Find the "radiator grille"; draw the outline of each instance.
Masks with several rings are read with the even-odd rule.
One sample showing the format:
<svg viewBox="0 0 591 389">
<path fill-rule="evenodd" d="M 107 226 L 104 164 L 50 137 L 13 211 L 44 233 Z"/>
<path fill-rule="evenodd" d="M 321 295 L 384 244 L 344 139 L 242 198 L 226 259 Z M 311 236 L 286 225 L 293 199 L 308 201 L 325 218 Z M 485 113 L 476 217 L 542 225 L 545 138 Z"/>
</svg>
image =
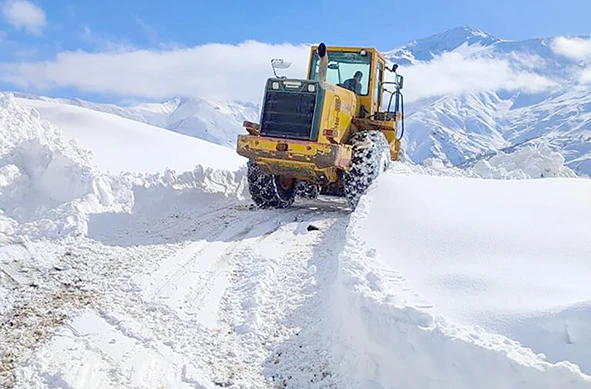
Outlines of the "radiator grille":
<svg viewBox="0 0 591 389">
<path fill-rule="evenodd" d="M 316 93 L 289 92 L 268 90 L 266 93 L 262 116 L 260 134 L 264 136 L 268 136 L 310 140 L 312 135 L 312 131 L 316 99 Z"/>
</svg>

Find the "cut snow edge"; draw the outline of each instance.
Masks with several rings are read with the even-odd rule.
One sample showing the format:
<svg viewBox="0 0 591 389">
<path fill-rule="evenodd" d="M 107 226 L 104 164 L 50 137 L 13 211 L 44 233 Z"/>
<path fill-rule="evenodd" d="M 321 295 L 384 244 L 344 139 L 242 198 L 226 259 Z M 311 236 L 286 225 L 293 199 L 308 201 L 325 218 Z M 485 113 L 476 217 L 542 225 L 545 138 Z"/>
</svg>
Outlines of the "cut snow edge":
<svg viewBox="0 0 591 389">
<path fill-rule="evenodd" d="M 88 215 L 95 213 L 114 212 L 131 212 L 148 202 L 172 203 L 177 199 L 180 192 L 191 195 L 196 206 L 203 206 L 203 198 L 198 195 L 209 195 L 208 201 L 229 200 L 241 202 L 246 199 L 244 191 L 246 176 L 245 167 L 234 171 L 213 170 L 197 164 L 193 171 L 178 173 L 169 169 L 159 173 L 128 173 L 113 175 L 100 172 L 90 161 L 90 152 L 83 149 L 74 141 L 66 142 L 59 128 L 42 119 L 37 111 L 20 106 L 11 96 L 0 96 L 0 235 L 21 235 L 32 239 L 51 238 L 86 235 L 88 227 Z"/>
<path fill-rule="evenodd" d="M 366 216 L 371 205 L 371 197 L 365 196 L 352 216 L 347 232 L 347 242 L 339 259 L 339 266 L 332 306 L 336 339 L 332 342 L 334 355 L 341 360 L 342 373 L 356 372 L 356 387 L 379 388 L 395 385 L 406 388 L 468 387 L 473 389 L 494 387 L 511 388 L 548 388 L 567 387 L 573 389 L 591 387 L 591 377 L 582 373 L 578 366 L 568 362 L 552 364 L 517 342 L 505 337 L 489 333 L 481 329 L 454 325 L 441 316 L 434 316 L 418 307 L 407 303 L 402 293 L 404 289 L 404 279 L 401 274 L 394 277 L 399 283 L 396 289 L 385 289 L 386 277 L 379 269 L 376 252 L 359 238 L 359 221 Z"/>
</svg>

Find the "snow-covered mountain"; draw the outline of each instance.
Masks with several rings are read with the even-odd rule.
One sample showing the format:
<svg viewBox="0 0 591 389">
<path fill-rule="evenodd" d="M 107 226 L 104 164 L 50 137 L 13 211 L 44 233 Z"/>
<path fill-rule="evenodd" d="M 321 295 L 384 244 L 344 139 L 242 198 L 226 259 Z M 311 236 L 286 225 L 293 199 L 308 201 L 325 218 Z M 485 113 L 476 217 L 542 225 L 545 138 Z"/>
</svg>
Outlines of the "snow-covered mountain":
<svg viewBox="0 0 591 389">
<path fill-rule="evenodd" d="M 406 157 L 420 164 L 425 158 L 437 157 L 453 165 L 465 164 L 505 148 L 513 148 L 528 144 L 545 144 L 563 154 L 569 167 L 581 174 L 591 175 L 591 87 L 580 82 L 580 74 L 587 64 L 562 54 L 553 38 L 518 41 L 506 41 L 465 26 L 457 28 L 419 40 L 387 53 L 389 59 L 400 64 L 401 73 L 407 72 L 407 98 L 412 100 L 406 111 Z M 421 89 L 412 86 L 417 82 Z"/>
</svg>

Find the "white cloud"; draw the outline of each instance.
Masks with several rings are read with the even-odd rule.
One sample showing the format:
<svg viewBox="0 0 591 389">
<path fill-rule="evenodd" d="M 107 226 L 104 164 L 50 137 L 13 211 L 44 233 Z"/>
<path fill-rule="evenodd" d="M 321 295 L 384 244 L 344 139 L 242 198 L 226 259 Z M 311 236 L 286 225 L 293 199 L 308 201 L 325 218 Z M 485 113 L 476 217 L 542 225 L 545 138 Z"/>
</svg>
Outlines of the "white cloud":
<svg viewBox="0 0 591 389">
<path fill-rule="evenodd" d="M 50 61 L 25 62 L 0 64 L 0 79 L 23 88 L 46 90 L 54 88 L 76 88 L 82 91 L 107 94 L 127 98 L 162 99 L 178 95 L 203 97 L 223 100 L 227 99 L 260 102 L 266 79 L 272 75 L 270 60 L 274 58 L 283 58 L 292 62 L 292 67 L 284 72 L 286 76 L 305 77 L 309 52 L 309 45 L 278 44 L 274 45 L 249 41 L 237 45 L 219 44 L 210 44 L 188 48 L 177 48 L 165 50 L 121 49 L 116 51 L 93 53 L 83 51 L 63 52 Z"/>
<path fill-rule="evenodd" d="M 163 50 L 129 48 L 122 46 L 96 53 L 83 51 L 63 52 L 57 55 L 55 59 L 47 61 L 24 61 L 0 64 L 0 80 L 28 90 L 47 91 L 57 88 L 74 88 L 84 92 L 100 93 L 122 99 L 141 99 L 160 100 L 179 95 L 225 100 L 261 101 L 265 80 L 273 74 L 269 63 L 272 58 L 283 58 L 292 62 L 292 67 L 281 73 L 291 77 L 305 77 L 309 53 L 309 45 L 280 44 L 275 45 L 251 41 L 236 45 L 222 44 L 210 44 L 188 48 L 170 48 Z M 447 53 L 428 62 L 401 67 L 399 72 L 405 76 L 405 96 L 407 103 L 423 98 L 453 94 L 474 93 L 503 89 L 538 92 L 557 86 L 552 81 L 521 65 L 518 58 L 497 59 L 478 57 L 468 58 L 461 53 Z"/>
<path fill-rule="evenodd" d="M 562 37 L 558 37 L 552 40 L 550 47 L 557 54 L 576 60 L 580 60 L 591 59 L 591 39 Z"/>
<path fill-rule="evenodd" d="M 2 13 L 5 20 L 11 25 L 18 30 L 22 30 L 23 29 L 34 35 L 40 35 L 43 29 L 46 25 L 46 18 L 44 10 L 29 1 L 21 0 L 10 0 L 2 5 Z"/>
<path fill-rule="evenodd" d="M 579 61 L 579 66 L 587 66 L 582 68 L 574 68 L 573 73 L 578 76 L 578 81 L 583 84 L 587 84 L 591 83 L 591 67 L 588 63 L 591 59 L 591 39 L 587 38 L 580 38 L 558 37 L 551 42 L 551 49 L 557 54 L 564 56 L 573 60 Z"/>
<path fill-rule="evenodd" d="M 580 82 L 584 83 L 585 84 L 591 84 L 591 67 L 588 67 L 581 72 L 580 77 Z"/>
<path fill-rule="evenodd" d="M 500 90 L 519 91 L 534 93 L 544 91 L 558 84 L 519 65 L 519 61 L 512 61 L 503 58 L 475 57 L 468 58 L 458 52 L 448 52 L 428 62 L 420 62 L 408 67 L 400 67 L 398 72 L 405 76 L 406 101 L 411 102 L 424 98 L 449 95 L 458 95 L 466 93 L 475 93 Z"/>
</svg>

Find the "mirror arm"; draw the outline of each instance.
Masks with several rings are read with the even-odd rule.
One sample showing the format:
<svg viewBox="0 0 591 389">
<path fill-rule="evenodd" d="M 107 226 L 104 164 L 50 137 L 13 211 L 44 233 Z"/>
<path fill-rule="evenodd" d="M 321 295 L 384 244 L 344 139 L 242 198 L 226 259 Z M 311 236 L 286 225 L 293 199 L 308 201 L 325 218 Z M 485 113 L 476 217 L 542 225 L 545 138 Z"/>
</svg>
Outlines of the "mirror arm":
<svg viewBox="0 0 591 389">
<path fill-rule="evenodd" d="M 280 78 L 277 75 L 275 65 L 274 67 L 273 61 L 273 59 L 271 62 L 273 71 L 275 78 Z"/>
<path fill-rule="evenodd" d="M 397 69 L 399 65 L 397 64 L 393 64 L 391 69 L 387 67 L 385 68 L 391 72 L 396 73 Z"/>
</svg>

